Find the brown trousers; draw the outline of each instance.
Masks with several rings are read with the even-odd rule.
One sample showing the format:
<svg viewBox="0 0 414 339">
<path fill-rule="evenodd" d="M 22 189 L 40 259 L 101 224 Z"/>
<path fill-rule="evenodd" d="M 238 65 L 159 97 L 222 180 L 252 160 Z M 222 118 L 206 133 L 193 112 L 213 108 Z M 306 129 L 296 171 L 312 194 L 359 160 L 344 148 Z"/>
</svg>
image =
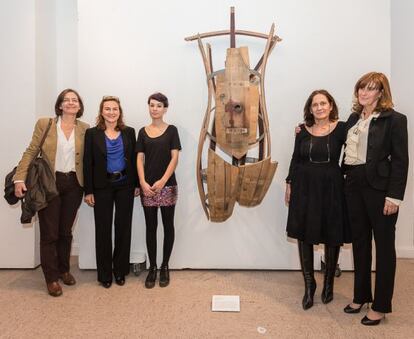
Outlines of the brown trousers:
<svg viewBox="0 0 414 339">
<path fill-rule="evenodd" d="M 83 190 L 79 184 L 75 172 L 64 173 L 56 172 L 56 183 L 59 195 L 48 203 L 48 206 L 38 212 L 40 231 L 40 256 L 42 269 L 47 283 L 53 282 L 58 280 L 61 273 L 69 272 L 70 268 L 69 264 L 72 239 L 72 228 L 77 212 L 82 200 Z"/>
</svg>

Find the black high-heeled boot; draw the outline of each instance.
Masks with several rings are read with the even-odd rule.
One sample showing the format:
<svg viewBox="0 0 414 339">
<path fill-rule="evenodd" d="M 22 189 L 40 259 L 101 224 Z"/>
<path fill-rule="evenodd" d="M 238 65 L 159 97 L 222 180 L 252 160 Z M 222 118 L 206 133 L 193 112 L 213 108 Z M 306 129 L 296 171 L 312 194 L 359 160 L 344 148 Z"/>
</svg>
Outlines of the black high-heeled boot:
<svg viewBox="0 0 414 339">
<path fill-rule="evenodd" d="M 335 273 L 339 256 L 340 246 L 331 246 L 325 245 L 325 259 L 326 267 L 324 277 L 324 283 L 321 298 L 322 301 L 325 305 L 333 300 L 333 293 Z"/>
<path fill-rule="evenodd" d="M 305 292 L 302 301 L 302 305 L 304 310 L 310 309 L 313 305 L 313 300 L 316 288 L 316 282 L 314 278 L 314 267 L 313 262 L 314 258 L 313 245 L 305 243 L 302 241 L 298 241 L 299 256 L 303 275 L 305 284 Z"/>
</svg>

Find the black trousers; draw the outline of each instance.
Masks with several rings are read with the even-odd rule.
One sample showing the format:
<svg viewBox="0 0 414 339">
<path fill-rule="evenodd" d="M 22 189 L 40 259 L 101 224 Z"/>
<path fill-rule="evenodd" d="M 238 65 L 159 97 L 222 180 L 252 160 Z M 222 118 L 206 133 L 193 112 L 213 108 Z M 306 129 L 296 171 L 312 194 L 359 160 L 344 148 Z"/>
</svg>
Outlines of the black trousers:
<svg viewBox="0 0 414 339">
<path fill-rule="evenodd" d="M 149 259 L 151 267 L 157 266 L 156 258 L 157 252 L 157 237 L 158 215 L 158 207 L 151 207 L 143 206 L 146 224 L 146 242 Z M 164 231 L 163 254 L 163 260 L 161 266 L 168 266 L 169 260 L 172 252 L 175 236 L 174 223 L 175 205 L 171 206 L 162 206 L 160 207 Z"/>
<path fill-rule="evenodd" d="M 94 208 L 95 228 L 95 240 L 97 269 L 98 281 L 103 282 L 112 281 L 112 272 L 116 276 L 123 276 L 129 273 L 130 248 L 131 242 L 131 229 L 134 199 L 134 187 L 122 183 L 113 183 L 110 187 L 103 189 L 98 189 L 94 191 L 95 204 Z M 115 206 L 114 231 L 115 238 L 114 241 L 114 248 L 112 251 L 112 226 L 114 211 Z"/>
<path fill-rule="evenodd" d="M 70 256 L 72 240 L 72 228 L 77 212 L 82 200 L 83 190 L 79 184 L 75 172 L 64 173 L 56 172 L 56 184 L 59 195 L 50 201 L 46 207 L 38 212 L 40 233 L 40 257 L 42 269 L 47 283 L 53 282 L 58 280 L 61 273 L 69 272 L 70 268 Z"/>
<path fill-rule="evenodd" d="M 353 302 L 360 304 L 373 301 L 372 309 L 379 312 L 388 313 L 392 311 L 392 303 L 396 265 L 395 234 L 395 229 L 398 213 L 387 216 L 383 214 L 386 193 L 375 189 L 370 186 L 366 178 L 364 165 L 352 166 L 346 171 L 345 192 L 352 234 L 352 240 L 355 272 L 354 279 L 354 297 Z M 374 238 L 376 251 L 376 270 L 374 299 L 372 299 L 371 282 L 372 248 L 372 234 Z"/>
</svg>

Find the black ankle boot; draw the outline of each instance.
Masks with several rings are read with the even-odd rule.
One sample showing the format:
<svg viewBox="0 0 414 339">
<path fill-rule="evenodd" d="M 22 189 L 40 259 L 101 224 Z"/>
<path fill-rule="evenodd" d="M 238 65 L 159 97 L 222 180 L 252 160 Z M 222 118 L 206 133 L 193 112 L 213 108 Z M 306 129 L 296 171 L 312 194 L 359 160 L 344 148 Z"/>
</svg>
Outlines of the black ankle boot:
<svg viewBox="0 0 414 339">
<path fill-rule="evenodd" d="M 321 298 L 322 301 L 325 305 L 333 300 L 333 293 L 335 273 L 338 259 L 339 255 L 340 247 L 338 246 L 329 246 L 325 245 L 325 259 L 326 267 L 324 277 L 324 283 Z"/>
<path fill-rule="evenodd" d="M 165 287 L 169 285 L 170 279 L 169 274 L 169 270 L 168 265 L 164 265 L 166 266 L 161 266 L 160 270 L 159 285 L 161 287 Z"/>
<path fill-rule="evenodd" d="M 314 278 L 314 271 L 313 260 L 314 256 L 313 251 L 313 245 L 305 243 L 302 241 L 298 241 L 299 255 L 301 266 L 305 284 L 305 292 L 302 301 L 302 305 L 304 310 L 310 309 L 313 305 L 313 300 L 316 288 L 316 282 Z"/>
<path fill-rule="evenodd" d="M 149 268 L 147 277 L 145 281 L 145 287 L 149 289 L 154 287 L 157 275 L 157 267 L 155 266 Z"/>
</svg>

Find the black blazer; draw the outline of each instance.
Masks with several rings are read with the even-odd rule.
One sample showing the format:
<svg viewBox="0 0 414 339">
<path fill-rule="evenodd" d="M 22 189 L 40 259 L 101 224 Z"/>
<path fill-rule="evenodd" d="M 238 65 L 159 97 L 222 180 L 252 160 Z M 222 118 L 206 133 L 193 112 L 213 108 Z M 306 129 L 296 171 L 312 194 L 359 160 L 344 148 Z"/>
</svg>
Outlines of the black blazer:
<svg viewBox="0 0 414 339">
<path fill-rule="evenodd" d="M 105 134 L 103 130 L 94 127 L 86 130 L 85 139 L 85 144 L 83 161 L 84 181 L 84 186 L 85 194 L 92 194 L 94 190 L 108 187 L 110 184 L 107 174 L 107 152 L 105 138 Z M 124 153 L 126 164 L 126 169 L 127 183 L 133 187 L 137 187 L 138 181 L 136 162 L 136 155 L 135 148 L 136 138 L 135 131 L 132 127 L 127 127 L 121 131 L 124 148 Z"/>
<path fill-rule="evenodd" d="M 407 180 L 409 159 L 408 152 L 408 143 L 407 120 L 406 116 L 391 109 L 387 111 L 381 112 L 378 118 L 373 118 L 369 126 L 366 161 L 366 173 L 369 184 L 374 188 L 386 192 L 387 197 L 403 200 Z M 353 126 L 358 121 L 360 117 L 358 113 L 352 113 L 347 122 L 349 128 Z"/>
</svg>

